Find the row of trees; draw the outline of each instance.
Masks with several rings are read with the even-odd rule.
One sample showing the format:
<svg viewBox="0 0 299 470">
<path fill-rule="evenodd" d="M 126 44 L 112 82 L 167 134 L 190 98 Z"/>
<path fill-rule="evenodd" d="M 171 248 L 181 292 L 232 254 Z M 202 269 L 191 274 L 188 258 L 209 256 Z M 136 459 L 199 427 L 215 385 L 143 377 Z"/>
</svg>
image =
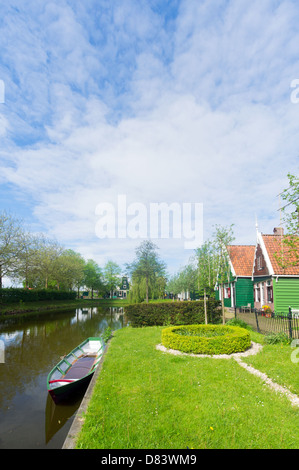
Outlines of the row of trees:
<svg viewBox="0 0 299 470">
<path fill-rule="evenodd" d="M 217 279 L 225 280 L 229 281 L 230 273 L 228 258 L 226 247 L 232 243 L 234 239 L 233 230 L 233 225 L 227 227 L 223 227 L 216 225 L 214 234 L 212 239 L 207 241 L 200 247 L 196 249 L 188 264 L 181 269 L 178 273 L 172 276 L 168 282 L 167 289 L 174 295 L 184 292 L 195 292 L 204 299 L 205 320 L 207 324 L 207 296 L 214 295 L 214 289 Z M 223 319 L 224 317 L 224 305 L 222 300 Z M 225 297 L 222 294 L 222 299 Z"/>
<path fill-rule="evenodd" d="M 120 284 L 121 267 L 111 260 L 106 263 L 102 270 L 93 259 L 85 261 L 81 254 L 70 249 L 66 249 L 57 242 L 42 235 L 34 235 L 24 230 L 20 221 L 3 211 L 0 215 L 0 288 L 2 288 L 3 278 L 7 277 L 27 288 L 48 288 L 66 290 L 78 290 L 84 286 L 92 291 L 96 290 L 102 295 L 110 293 Z"/>
<path fill-rule="evenodd" d="M 34 235 L 24 232 L 20 222 L 3 212 L 0 216 L 0 289 L 2 285 L 2 277 L 7 276 L 22 282 L 25 287 L 39 287 L 75 290 L 85 286 L 92 291 L 96 290 L 102 295 L 113 292 L 120 284 L 122 268 L 114 261 L 108 261 L 102 270 L 94 260 L 85 261 L 81 255 L 71 250 L 66 250 L 56 242 L 41 235 Z M 217 278 L 229 282 L 230 272 L 226 247 L 234 241 L 233 225 L 226 227 L 216 225 L 214 234 L 212 239 L 207 241 L 200 247 L 196 249 L 188 264 L 172 277 L 167 275 L 165 263 L 160 259 L 157 251 L 158 247 L 152 242 L 147 240 L 142 242 L 136 250 L 135 260 L 131 263 L 126 265 L 124 271 L 130 278 L 131 282 L 130 291 L 130 301 L 137 302 L 152 299 L 163 298 L 166 290 L 174 295 L 184 291 L 189 292 L 196 291 L 205 298 L 213 293 Z M 292 261 L 295 266 L 299 263 L 298 236 L 299 232 L 299 178 L 289 174 L 289 188 L 281 193 L 286 205 L 281 209 L 289 236 L 285 240 L 293 254 Z"/>
</svg>

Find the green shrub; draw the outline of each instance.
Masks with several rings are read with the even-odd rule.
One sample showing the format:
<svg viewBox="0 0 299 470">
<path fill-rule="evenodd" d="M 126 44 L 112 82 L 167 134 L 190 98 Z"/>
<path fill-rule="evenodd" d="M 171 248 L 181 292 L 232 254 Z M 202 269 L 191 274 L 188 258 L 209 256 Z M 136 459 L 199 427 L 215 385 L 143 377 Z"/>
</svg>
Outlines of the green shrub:
<svg viewBox="0 0 299 470">
<path fill-rule="evenodd" d="M 134 304 L 125 306 L 125 313 L 129 321 L 131 326 L 135 327 L 150 326 L 154 326 L 200 324 L 204 323 L 205 319 L 204 312 L 204 304 L 202 300 L 198 301 L 151 303 Z M 220 302 L 210 298 L 207 303 L 208 323 L 219 323 L 221 317 Z"/>
<path fill-rule="evenodd" d="M 249 331 L 239 327 L 222 325 L 189 325 L 185 326 L 174 326 L 166 328 L 162 330 L 162 343 L 166 348 L 178 350 L 186 353 L 203 354 L 230 354 L 238 352 L 242 352 L 249 348 L 251 344 L 250 335 Z"/>
<path fill-rule="evenodd" d="M 279 333 L 270 333 L 266 334 L 264 338 L 264 342 L 268 344 L 279 344 L 281 343 L 286 344 L 290 344 L 291 341 L 289 337 L 286 333 L 281 332 Z"/>
<path fill-rule="evenodd" d="M 47 300 L 74 300 L 76 297 L 76 292 L 71 291 L 67 291 L 44 289 L 36 289 L 14 288 L 2 288 L 0 291 L 0 302 L 3 303 L 26 302 L 31 302 Z"/>
</svg>

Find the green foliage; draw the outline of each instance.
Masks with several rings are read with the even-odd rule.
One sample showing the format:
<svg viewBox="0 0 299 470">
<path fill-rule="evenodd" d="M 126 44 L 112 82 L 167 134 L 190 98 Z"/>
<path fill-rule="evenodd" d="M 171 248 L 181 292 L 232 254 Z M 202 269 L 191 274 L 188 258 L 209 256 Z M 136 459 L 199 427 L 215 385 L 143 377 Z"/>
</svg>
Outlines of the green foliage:
<svg viewBox="0 0 299 470">
<path fill-rule="evenodd" d="M 120 274 L 121 276 L 121 269 L 119 265 L 111 260 L 110 260 L 105 264 L 104 271 L 104 282 L 107 289 L 110 293 L 110 296 L 112 299 L 113 295 L 113 291 L 120 285 L 121 281 Z"/>
<path fill-rule="evenodd" d="M 111 327 L 107 327 L 104 331 L 101 336 L 105 344 L 106 344 L 111 337 L 112 335 L 112 331 Z"/>
<path fill-rule="evenodd" d="M 290 344 L 291 341 L 289 337 L 286 333 L 281 332 L 279 333 L 270 333 L 266 335 L 265 334 L 264 341 L 267 344 Z"/>
<path fill-rule="evenodd" d="M 2 288 L 0 291 L 0 303 L 26 302 L 35 302 L 46 300 L 74 300 L 76 297 L 76 293 L 72 291 L 67 291 L 44 289 L 32 289 L 34 290 L 19 288 Z"/>
<path fill-rule="evenodd" d="M 152 326 L 175 325 L 200 324 L 205 322 L 204 309 L 204 303 L 201 301 L 187 302 L 173 302 L 132 304 L 125 306 L 125 313 L 132 327 Z M 220 302 L 210 298 L 207 302 L 207 310 L 209 322 L 216 323 L 220 321 L 221 312 L 219 309 Z"/>
<path fill-rule="evenodd" d="M 252 327 L 246 323 L 246 322 L 241 319 L 237 318 L 233 318 L 226 322 L 226 325 L 233 326 L 238 326 L 242 328 L 249 329 L 247 330 L 252 330 Z"/>
<path fill-rule="evenodd" d="M 251 343 L 249 331 L 239 327 L 219 325 L 189 325 L 187 326 L 173 326 L 162 330 L 162 343 L 166 348 L 173 349 L 188 353 L 201 354 L 230 354 L 244 351 L 249 348 Z"/>
<path fill-rule="evenodd" d="M 130 264 L 126 264 L 126 270 L 131 274 L 132 288 L 130 294 L 131 298 L 138 299 L 141 297 L 148 303 L 150 294 L 155 295 L 153 291 L 160 292 L 161 290 L 161 285 L 163 285 L 163 293 L 166 284 L 165 275 L 165 271 L 166 267 L 164 262 L 161 261 L 157 253 L 157 247 L 152 241 L 144 240 L 136 250 L 136 259 Z"/>
</svg>

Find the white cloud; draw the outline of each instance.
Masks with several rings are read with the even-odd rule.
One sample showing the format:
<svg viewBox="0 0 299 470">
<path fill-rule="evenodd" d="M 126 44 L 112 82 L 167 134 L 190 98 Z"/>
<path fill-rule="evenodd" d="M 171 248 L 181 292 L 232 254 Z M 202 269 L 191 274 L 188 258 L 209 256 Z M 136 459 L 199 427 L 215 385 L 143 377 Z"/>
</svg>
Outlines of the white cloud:
<svg viewBox="0 0 299 470">
<path fill-rule="evenodd" d="M 299 11 L 290 1 L 280 1 L 275 8 L 272 2 L 226 2 L 216 7 L 216 2 L 181 1 L 178 17 L 170 29 L 163 25 L 163 18 L 146 6 L 131 2 L 116 2 L 114 7 L 102 1 L 92 18 L 85 10 L 77 13 L 65 4 L 49 3 L 39 11 L 40 30 L 37 19 L 31 19 L 29 29 L 22 15 L 17 24 L 25 39 L 22 45 L 16 37 L 12 15 L 6 21 L 6 29 L 12 44 L 7 50 L 11 53 L 19 48 L 18 54 L 10 60 L 12 98 L 8 103 L 11 108 L 2 117 L 5 132 L 19 121 L 22 140 L 33 136 L 34 143 L 18 144 L 18 132 L 13 130 L 9 147 L 3 149 L 4 160 L 1 166 L 1 181 L 14 184 L 35 201 L 34 214 L 51 234 L 67 245 L 74 245 L 85 256 L 101 260 L 108 258 L 130 260 L 137 242 L 133 240 L 98 240 L 95 235 L 95 206 L 101 202 L 116 203 L 118 194 L 127 194 L 128 203 L 173 202 L 202 202 L 204 206 L 204 229 L 206 238 L 212 234 L 214 224 L 234 225 L 238 243 L 254 243 L 255 214 L 263 231 L 272 230 L 279 220 L 277 195 L 285 186 L 287 172 L 298 169 L 298 128 L 299 108 L 290 103 L 290 83 L 299 68 L 294 46 L 298 38 L 294 28 Z M 183 250 L 183 240 L 157 241 L 171 265 L 179 264 L 191 254 Z M 27 86 L 29 96 L 21 97 Z M 16 95 L 21 102 L 18 110 Z"/>
</svg>

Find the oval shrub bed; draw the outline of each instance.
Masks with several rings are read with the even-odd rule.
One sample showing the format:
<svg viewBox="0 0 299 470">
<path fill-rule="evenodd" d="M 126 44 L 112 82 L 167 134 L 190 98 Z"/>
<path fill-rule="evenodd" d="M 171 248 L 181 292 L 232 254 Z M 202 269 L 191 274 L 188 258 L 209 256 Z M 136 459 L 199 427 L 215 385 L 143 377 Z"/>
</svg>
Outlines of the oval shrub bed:
<svg viewBox="0 0 299 470">
<path fill-rule="evenodd" d="M 182 326 L 174 326 L 166 328 L 162 330 L 162 342 L 163 346 L 169 349 L 173 349 L 188 353 L 216 355 L 221 354 L 230 354 L 238 352 L 243 352 L 251 346 L 250 332 L 240 327 L 221 325 L 184 325 Z"/>
</svg>

